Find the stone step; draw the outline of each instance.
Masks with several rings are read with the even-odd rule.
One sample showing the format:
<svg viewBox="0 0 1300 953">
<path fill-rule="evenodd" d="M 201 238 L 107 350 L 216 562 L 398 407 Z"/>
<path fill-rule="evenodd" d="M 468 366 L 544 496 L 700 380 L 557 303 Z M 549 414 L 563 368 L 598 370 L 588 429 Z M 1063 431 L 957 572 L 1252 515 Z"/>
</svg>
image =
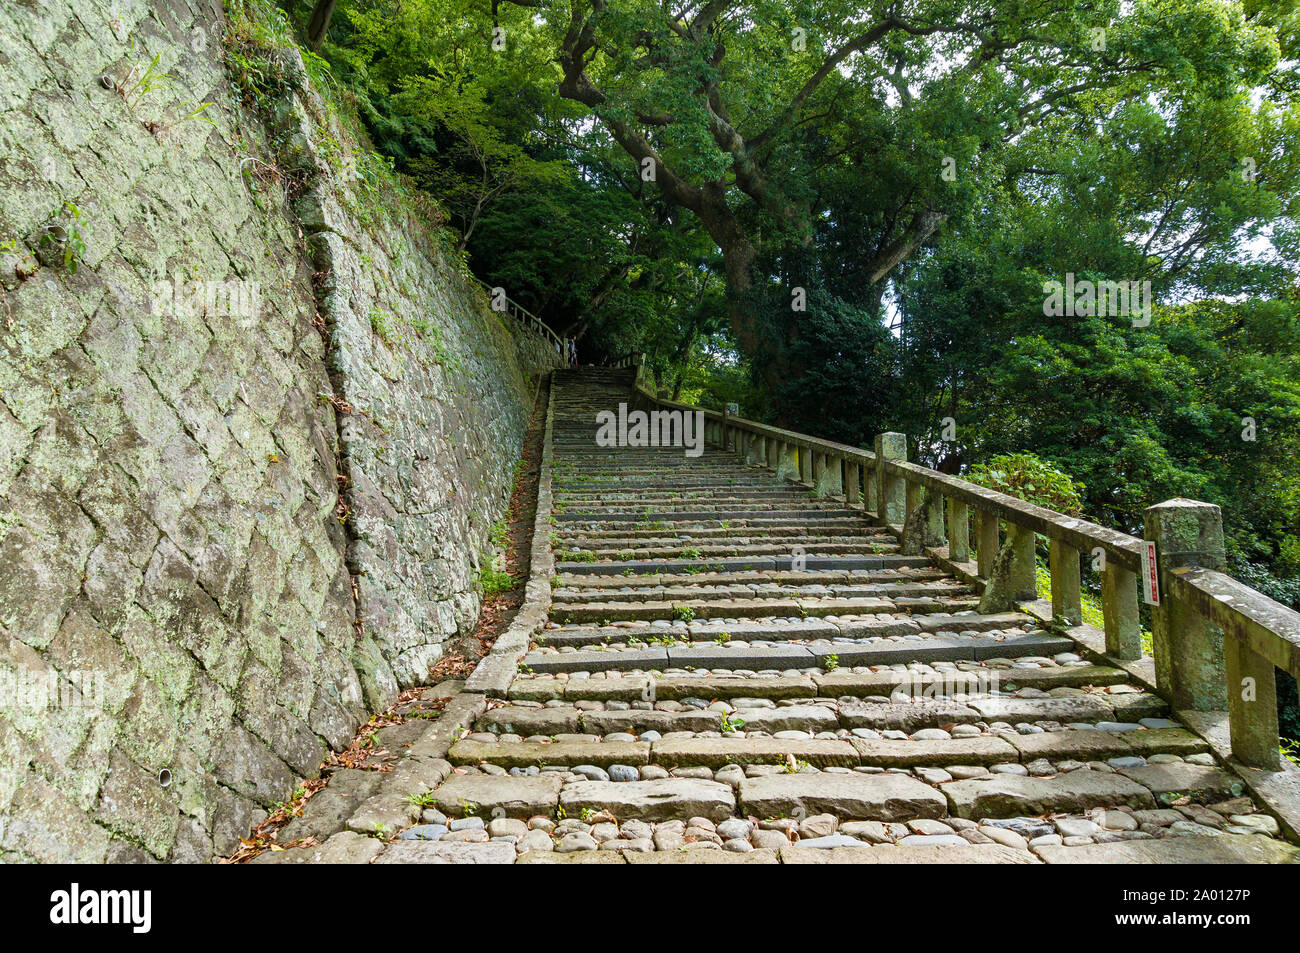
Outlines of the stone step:
<svg viewBox="0 0 1300 953">
<path fill-rule="evenodd" d="M 618 820 L 635 819 L 647 822 L 704 817 L 716 823 L 732 817 L 736 807 L 736 798 L 730 785 L 711 781 L 686 778 L 667 778 L 658 780 L 621 782 L 607 781 L 586 781 L 566 784 L 560 794 L 560 805 L 568 816 L 580 816 L 585 811 L 606 811 Z"/>
<path fill-rule="evenodd" d="M 1042 757 L 1049 760 L 1098 761 L 1131 756 L 1146 756 L 1159 753 L 1185 754 L 1202 752 L 1207 748 L 1193 735 L 1180 729 L 1169 729 L 1165 731 L 1116 732 L 1103 730 L 1081 730 L 1035 734 L 1007 736 L 1007 740 L 1019 752 L 1019 760 L 1029 762 Z M 1152 738 L 1140 738 L 1148 734 L 1159 736 Z M 1171 736 L 1166 731 L 1178 732 Z"/>
<path fill-rule="evenodd" d="M 621 507 L 630 505 L 643 507 L 663 503 L 669 504 L 697 502 L 723 505 L 731 502 L 743 506 L 752 503 L 770 503 L 778 501 L 801 502 L 809 498 L 809 492 L 793 486 L 762 486 L 686 487 L 679 484 L 669 488 L 646 486 L 631 488 L 621 484 L 616 488 L 597 490 L 580 483 L 560 484 L 555 487 L 554 499 L 564 502 L 565 506 Z"/>
<path fill-rule="evenodd" d="M 611 546 L 624 543 L 633 544 L 639 541 L 661 541 L 666 544 L 672 541 L 684 546 L 693 541 L 736 538 L 767 539 L 785 538 L 804 539 L 814 532 L 835 537 L 887 537 L 881 530 L 859 519 L 848 519 L 840 521 L 826 521 L 813 528 L 807 525 L 788 523 L 771 523 L 757 526 L 743 525 L 683 527 L 674 532 L 654 527 L 619 527 L 601 530 L 582 530 L 565 527 L 563 531 L 553 534 L 563 547 L 574 542 L 581 544 L 596 541 Z"/>
<path fill-rule="evenodd" d="M 953 816 L 969 819 L 997 818 L 1079 812 L 1095 808 L 1119 808 L 1150 809 L 1156 806 L 1155 798 L 1148 788 L 1124 775 L 1081 769 L 1053 777 L 1037 777 L 1003 774 L 984 779 L 956 781 L 941 786 Z"/>
<path fill-rule="evenodd" d="M 565 707 L 525 708 L 507 706 L 486 712 L 476 724 L 477 730 L 525 736 L 536 735 L 552 735 L 581 732 L 603 735 L 615 732 L 639 733 L 652 730 L 664 733 L 672 731 L 719 731 L 722 724 L 722 714 L 716 711 L 694 710 L 675 712 L 658 710 L 588 711 Z"/>
<path fill-rule="evenodd" d="M 485 819 L 500 816 L 525 819 L 537 815 L 552 816 L 555 811 L 564 781 L 560 774 L 542 774 L 525 777 L 474 774 L 454 775 L 433 791 L 433 805 L 440 811 L 450 817 L 479 816 Z"/>
<path fill-rule="evenodd" d="M 816 584 L 801 586 L 766 584 L 721 583 L 708 585 L 686 584 L 655 586 L 613 584 L 603 587 L 589 586 L 580 588 L 558 587 L 552 589 L 552 603 L 607 601 L 677 601 L 701 596 L 735 598 L 908 598 L 969 597 L 974 593 L 971 586 L 951 580 L 888 582 L 858 585 L 832 585 Z M 617 581 L 625 583 L 634 581 L 624 577 Z"/>
<path fill-rule="evenodd" d="M 828 731 L 843 734 L 857 720 L 853 701 L 842 719 L 839 704 L 830 702 L 762 708 L 747 706 L 740 697 L 726 723 L 717 710 L 656 710 L 585 711 L 568 707 L 524 708 L 508 706 L 485 713 L 476 726 L 476 731 L 531 739 L 538 735 L 561 738 L 584 734 L 593 740 L 571 744 L 627 743 L 596 740 L 617 733 L 712 733 L 713 737 L 664 737 L 652 742 L 651 760 L 668 766 L 779 763 L 790 753 L 815 765 L 905 767 L 1075 761 L 1081 762 L 1150 757 L 1157 754 L 1185 755 L 1202 753 L 1207 747 L 1201 739 L 1182 728 L 1117 732 L 1095 729 L 1054 730 L 1028 734 L 1000 730 L 970 737 L 893 739 L 853 737 L 837 739 L 754 736 L 751 732 L 806 732 L 809 736 Z M 1159 793 L 1203 793 L 1202 800 L 1227 799 L 1230 786 L 1223 776 L 1176 766 L 1160 770 L 1170 778 Z M 970 704 L 955 700 L 929 704 L 914 716 L 910 734 L 945 723 L 945 717 L 965 719 L 956 723 L 973 724 Z M 728 725 L 736 727 L 731 733 L 716 735 Z"/>
<path fill-rule="evenodd" d="M 728 598 L 723 595 L 702 594 L 676 603 L 667 601 L 625 602 L 599 602 L 553 606 L 550 620 L 563 623 L 587 622 L 605 619 L 616 620 L 650 620 L 734 618 L 757 618 L 773 616 L 821 617 L 831 615 L 895 612 L 898 608 L 893 600 L 880 598 L 845 599 L 827 598 L 792 599 L 772 598 Z"/>
<path fill-rule="evenodd" d="M 765 506 L 753 505 L 742 508 L 722 509 L 704 504 L 693 506 L 684 504 L 670 508 L 647 508 L 640 511 L 624 511 L 569 509 L 554 512 L 557 523 L 577 523 L 586 522 L 607 526 L 620 523 L 689 521 L 707 513 L 709 519 L 723 521 L 763 518 L 767 519 L 804 520 L 817 516 L 841 519 L 858 514 L 856 510 L 847 509 L 835 502 L 815 502 L 810 500 L 797 507 Z"/>
<path fill-rule="evenodd" d="M 790 570 L 797 564 L 805 569 L 871 570 L 906 568 L 928 568 L 931 562 L 925 557 L 884 554 L 876 556 L 789 556 L 717 557 L 705 559 L 615 560 L 599 562 L 557 562 L 555 568 L 560 574 L 641 575 L 668 573 L 689 573 L 693 570 L 719 572 Z"/>
<path fill-rule="evenodd" d="M 629 587 L 635 589 L 684 585 L 692 586 L 741 585 L 757 588 L 764 587 L 843 586 L 860 586 L 951 581 L 951 577 L 927 566 L 921 567 L 906 567 L 897 569 L 859 570 L 770 571 L 707 572 L 681 574 L 665 573 L 632 577 L 591 573 L 580 575 L 557 574 L 557 584 L 553 592 L 581 589 L 605 589 L 615 587 Z"/>
<path fill-rule="evenodd" d="M 739 802 L 745 814 L 759 818 L 801 816 L 828 813 L 847 820 L 901 821 L 919 818 L 939 818 L 947 815 L 948 805 L 944 795 L 935 788 L 909 776 L 891 773 L 871 774 L 831 774 L 819 773 L 772 775 L 741 780 L 739 788 Z"/>
<path fill-rule="evenodd" d="M 475 765 L 486 762 L 506 768 L 527 768 L 541 765 L 560 766 L 593 765 L 604 768 L 617 764 L 635 766 L 650 764 L 650 742 L 596 742 L 558 741 L 550 743 L 530 742 L 485 742 L 461 740 L 451 746 L 446 757 L 455 765 Z"/>
<path fill-rule="evenodd" d="M 838 624 L 815 617 L 793 621 L 738 622 L 730 624 L 716 620 L 663 627 L 649 624 L 630 622 L 599 626 L 570 626 L 545 630 L 537 636 L 538 643 L 553 646 L 571 645 L 576 646 L 610 643 L 628 643 L 630 639 L 645 642 L 673 637 L 678 640 L 716 642 L 724 632 L 729 640 L 783 641 L 842 637 Z M 882 618 L 876 631 L 882 636 L 918 632 L 919 628 L 908 620 Z"/>
<path fill-rule="evenodd" d="M 994 687 L 1009 691 L 1027 687 L 1048 690 L 1059 687 L 1104 686 L 1123 684 L 1129 678 L 1123 670 L 1104 666 L 1085 665 L 1026 669 L 995 669 L 980 667 L 957 673 L 918 674 L 893 670 L 867 673 L 835 672 L 814 675 L 813 680 L 819 693 L 828 697 L 890 695 L 904 685 L 912 693 L 924 692 L 937 684 L 946 688 L 949 695 L 971 682 L 986 689 Z"/>
<path fill-rule="evenodd" d="M 730 520 L 714 518 L 707 514 L 687 515 L 678 520 L 666 521 L 639 520 L 634 522 L 620 522 L 606 523 L 600 519 L 576 519 L 561 523 L 557 520 L 552 534 L 562 539 L 570 536 L 584 538 L 624 537 L 645 534 L 667 535 L 678 539 L 711 530 L 723 538 L 733 535 L 776 535 L 784 537 L 812 538 L 822 534 L 855 534 L 860 529 L 871 535 L 881 535 L 880 528 L 857 517 L 826 516 L 818 512 L 810 512 L 798 517 L 768 517 L 762 514 Z"/>
<path fill-rule="evenodd" d="M 819 849 L 792 845 L 779 850 L 779 862 L 785 864 L 926 864 L 961 865 L 1020 864 L 1035 863 L 1035 858 L 1030 852 L 996 844 L 969 844 L 965 846 L 905 846 L 886 844 L 868 847 L 860 846 Z"/>
<path fill-rule="evenodd" d="M 1066 847 L 1060 845 L 1037 847 L 1034 852 L 1047 864 L 1210 864 L 1225 865 L 1248 864 L 1300 864 L 1300 849 L 1282 841 L 1256 834 L 1209 837 L 1179 837 Z"/>
<path fill-rule="evenodd" d="M 568 700 L 612 700 L 633 701 L 651 697 L 660 699 L 757 697 L 773 699 L 815 697 L 818 692 L 814 679 L 806 675 L 757 678 L 710 676 L 683 677 L 661 676 L 652 680 L 647 676 L 628 676 L 616 678 L 561 680 L 545 676 L 533 679 L 516 679 L 510 688 L 509 694 L 512 699 L 539 701 L 562 697 Z"/>
<path fill-rule="evenodd" d="M 742 557 L 754 555 L 790 555 L 793 547 L 789 543 L 733 539 L 722 541 L 700 541 L 696 543 L 672 542 L 667 545 L 561 545 L 556 548 L 556 558 L 565 561 L 581 561 L 588 556 L 594 556 L 598 559 L 640 560 L 686 558 L 697 560 L 716 556 L 727 557 Z M 892 553 L 900 548 L 895 540 L 882 538 L 830 538 L 829 540 L 799 544 L 806 554 L 830 555 Z"/>
<path fill-rule="evenodd" d="M 987 635 L 884 639 L 872 643 L 786 644 L 774 643 L 737 648 L 708 643 L 617 650 L 546 653 L 535 650 L 527 654 L 521 664 L 528 670 L 540 673 L 556 672 L 629 670 L 660 671 L 669 668 L 717 669 L 755 671 L 798 669 L 827 669 L 843 665 L 856 666 L 889 665 L 898 663 L 973 660 L 1030 656 L 1049 656 L 1069 651 L 1075 645 L 1066 638 L 1031 632 L 999 637 Z"/>
<path fill-rule="evenodd" d="M 835 766 L 850 767 L 860 763 L 859 754 L 848 741 L 819 739 L 735 738 L 706 738 L 664 739 L 653 743 L 652 758 L 654 763 L 670 768 L 702 766 L 716 769 L 731 764 L 743 766 L 754 764 L 780 765 L 792 758 L 817 767 Z"/>
</svg>

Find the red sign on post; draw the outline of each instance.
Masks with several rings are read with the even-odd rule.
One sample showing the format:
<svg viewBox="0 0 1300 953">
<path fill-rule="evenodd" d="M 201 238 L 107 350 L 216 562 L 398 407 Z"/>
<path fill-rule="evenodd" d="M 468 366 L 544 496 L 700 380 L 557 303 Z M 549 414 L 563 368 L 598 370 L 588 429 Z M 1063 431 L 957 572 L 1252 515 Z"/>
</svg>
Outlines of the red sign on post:
<svg viewBox="0 0 1300 953">
<path fill-rule="evenodd" d="M 1154 541 L 1144 540 L 1144 547 L 1142 551 L 1142 568 L 1144 601 L 1150 605 L 1160 605 L 1160 597 L 1156 545 Z"/>
</svg>

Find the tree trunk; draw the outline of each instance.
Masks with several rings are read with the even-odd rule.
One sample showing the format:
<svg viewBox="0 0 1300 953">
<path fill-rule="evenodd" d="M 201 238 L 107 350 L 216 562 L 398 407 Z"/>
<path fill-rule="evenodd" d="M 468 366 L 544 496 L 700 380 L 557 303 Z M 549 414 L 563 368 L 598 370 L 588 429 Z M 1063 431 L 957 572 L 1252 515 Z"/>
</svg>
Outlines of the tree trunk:
<svg viewBox="0 0 1300 953">
<path fill-rule="evenodd" d="M 337 0 L 317 0 L 307 30 L 308 43 L 313 50 L 319 50 L 323 44 Z"/>
</svg>

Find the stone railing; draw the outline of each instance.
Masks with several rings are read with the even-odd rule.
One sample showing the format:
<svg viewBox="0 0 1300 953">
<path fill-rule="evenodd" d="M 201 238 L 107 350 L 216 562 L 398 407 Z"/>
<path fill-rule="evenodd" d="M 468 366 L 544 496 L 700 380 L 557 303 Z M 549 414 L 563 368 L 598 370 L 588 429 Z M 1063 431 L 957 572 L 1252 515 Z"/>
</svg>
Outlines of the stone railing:
<svg viewBox="0 0 1300 953">
<path fill-rule="evenodd" d="M 616 369 L 634 367 L 640 368 L 644 366 L 645 356 L 644 352 L 633 352 L 606 361 L 603 366 Z"/>
<path fill-rule="evenodd" d="M 471 279 L 487 291 L 489 298 L 489 307 L 496 312 L 508 314 L 520 323 L 547 338 L 563 353 L 563 344 L 559 336 L 535 315 L 504 294 L 504 289 L 494 287 L 471 274 Z M 504 308 L 497 308 L 494 299 L 500 299 L 504 304 Z"/>
<path fill-rule="evenodd" d="M 1280 771 L 1274 666 L 1300 677 L 1300 614 L 1223 574 L 1226 565 L 1221 514 L 1218 506 L 1184 499 L 1168 500 L 1145 510 L 1145 537 L 1156 544 L 1155 567 L 1144 564 L 1145 540 L 1056 512 L 907 461 L 905 435 L 897 433 L 878 434 L 871 451 L 819 439 L 712 410 L 703 410 L 707 442 L 811 487 L 818 496 L 842 496 L 849 507 L 859 507 L 900 537 L 903 554 L 928 554 L 982 590 L 981 611 L 1001 611 L 1036 600 L 1036 550 L 1040 536 L 1048 541 L 1052 620 L 1089 647 L 1139 675 L 1152 664 L 1143 658 L 1139 613 L 1139 576 L 1151 608 L 1155 687 L 1183 715 L 1227 715 L 1230 753 L 1244 766 L 1270 772 Z M 1100 574 L 1104 632 L 1082 624 L 1081 558 L 1086 555 Z M 642 399 L 669 409 L 702 410 L 658 398 L 641 388 Z"/>
</svg>

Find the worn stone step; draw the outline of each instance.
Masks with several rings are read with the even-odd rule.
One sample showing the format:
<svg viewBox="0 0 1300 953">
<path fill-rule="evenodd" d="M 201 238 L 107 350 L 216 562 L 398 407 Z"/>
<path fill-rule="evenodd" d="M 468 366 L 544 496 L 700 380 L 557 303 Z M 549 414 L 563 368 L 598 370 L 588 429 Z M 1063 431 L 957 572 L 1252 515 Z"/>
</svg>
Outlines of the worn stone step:
<svg viewBox="0 0 1300 953">
<path fill-rule="evenodd" d="M 712 643 L 614 650 L 553 653 L 530 652 L 521 663 L 529 670 L 540 673 L 556 672 L 629 670 L 658 671 L 668 668 L 747 670 L 753 671 L 826 668 L 834 661 L 845 666 L 891 665 L 895 663 L 974 660 L 1056 654 L 1074 647 L 1069 640 L 1043 634 L 1027 633 L 999 639 L 987 636 L 883 640 L 869 644 L 839 643 L 812 645 L 773 643 L 734 649 Z"/>
<path fill-rule="evenodd" d="M 771 733 L 794 730 L 812 733 L 837 730 L 840 726 L 838 717 L 834 709 L 826 705 L 814 704 L 801 705 L 797 704 L 773 707 L 737 707 L 731 717 L 733 721 L 741 721 L 746 731 L 761 731 Z"/>
<path fill-rule="evenodd" d="M 935 686 L 945 689 L 946 694 L 955 694 L 964 687 L 975 687 L 985 691 L 990 688 L 1012 691 L 1026 687 L 1048 690 L 1058 687 L 1107 686 L 1125 683 L 1129 677 L 1123 670 L 1104 666 L 1087 665 L 1083 666 L 1058 666 L 1046 668 L 1005 670 L 981 667 L 961 672 L 925 673 L 890 671 L 860 673 L 835 671 L 811 676 L 820 693 L 829 697 L 891 695 L 895 690 L 906 687 L 911 694 L 921 693 Z"/>
<path fill-rule="evenodd" d="M 683 585 L 692 586 L 735 585 L 754 586 L 861 585 L 907 581 L 945 580 L 952 578 L 928 565 L 922 566 L 875 570 L 747 571 L 728 572 L 670 573 L 645 574 L 634 578 L 617 574 L 590 573 L 577 575 L 557 574 L 557 589 L 574 589 L 628 587 L 636 589 Z"/>
<path fill-rule="evenodd" d="M 683 504 L 668 508 L 647 509 L 640 511 L 611 511 L 594 507 L 564 508 L 552 512 L 558 523 L 589 522 L 608 526 L 612 524 L 661 521 L 668 522 L 690 520 L 706 513 L 710 519 L 737 520 L 764 517 L 768 519 L 806 519 L 813 515 L 843 518 L 856 513 L 836 503 L 807 501 L 797 507 L 759 504 L 723 509 L 705 504 L 693 505 Z"/>
<path fill-rule="evenodd" d="M 835 766 L 850 767 L 859 763 L 859 756 L 854 746 L 847 741 L 815 739 L 733 738 L 724 736 L 720 738 L 667 739 L 654 742 L 652 746 L 652 761 L 665 767 L 694 766 L 720 768 L 728 764 L 780 764 L 791 758 L 819 767 Z"/>
<path fill-rule="evenodd" d="M 628 701 L 649 699 L 680 700 L 686 698 L 702 698 L 706 699 L 747 697 L 776 699 L 814 697 L 818 692 L 812 678 L 806 675 L 783 675 L 770 677 L 708 676 L 626 676 L 615 679 L 585 679 L 562 681 L 546 677 L 517 680 L 510 688 L 510 697 L 526 700 L 539 701 L 562 697 L 569 700 L 613 700 Z"/>
<path fill-rule="evenodd" d="M 741 780 L 739 788 L 741 807 L 746 814 L 759 818 L 801 816 L 829 813 L 846 820 L 902 821 L 923 818 L 938 818 L 947 815 L 947 800 L 938 790 L 910 776 L 892 773 L 870 774 L 833 774 L 817 773 L 774 775 Z"/>
<path fill-rule="evenodd" d="M 560 486 L 555 498 L 567 510 L 627 509 L 633 507 L 674 509 L 681 505 L 715 505 L 719 509 L 727 510 L 750 507 L 763 507 L 778 504 L 794 508 L 810 498 L 807 493 L 791 489 L 763 488 L 728 489 L 724 490 L 677 488 L 666 490 L 646 488 L 599 492 L 585 490 L 579 486 Z"/>
<path fill-rule="evenodd" d="M 1083 813 L 1095 808 L 1116 808 L 1124 806 L 1136 809 L 1149 809 L 1155 806 L 1154 796 L 1147 787 L 1121 774 L 1081 769 L 1053 777 L 1035 777 L 1001 774 L 985 779 L 954 781 L 941 786 L 953 816 L 969 819 L 1017 817 L 1058 813 Z"/>
<path fill-rule="evenodd" d="M 476 730 L 505 734 L 517 734 L 522 736 L 576 733 L 580 731 L 580 712 L 575 708 L 539 708 L 504 706 L 485 712 L 476 723 Z"/>
<path fill-rule="evenodd" d="M 878 731 L 899 730 L 910 735 L 923 728 L 935 728 L 949 725 L 974 723 L 981 720 L 982 716 L 972 708 L 954 701 L 925 699 L 917 702 L 897 703 L 842 703 L 839 708 L 840 723 L 847 728 L 867 728 Z"/>
<path fill-rule="evenodd" d="M 810 526 L 783 523 L 758 526 L 744 526 L 740 525 L 683 527 L 671 532 L 665 528 L 639 527 L 620 527 L 604 530 L 583 530 L 568 528 L 554 534 L 560 547 L 597 543 L 608 546 L 645 544 L 684 545 L 703 540 L 755 539 L 767 540 L 792 538 L 797 541 L 806 538 L 810 533 Z M 851 518 L 837 523 L 823 521 L 816 525 L 816 533 L 830 537 L 893 539 L 878 529 L 861 520 Z"/>
<path fill-rule="evenodd" d="M 716 599 L 747 599 L 756 597 L 754 587 L 739 585 L 696 586 L 680 585 L 681 586 L 634 589 L 630 587 L 589 587 L 582 589 L 553 589 L 552 594 L 552 614 L 561 614 L 571 606 L 598 603 L 635 603 L 648 602 L 673 604 L 706 597 Z"/>
<path fill-rule="evenodd" d="M 675 618 L 693 619 L 787 617 L 823 617 L 829 615 L 864 614 L 899 611 L 894 600 L 880 598 L 842 599 L 727 598 L 720 596 L 712 599 L 706 595 L 675 602 L 667 601 L 624 602 L 617 601 L 561 604 L 552 607 L 551 621 L 563 623 L 578 623 L 604 620 L 671 620 Z"/>
<path fill-rule="evenodd" d="M 842 637 L 840 624 L 813 617 L 796 621 L 775 621 L 727 623 L 721 620 L 711 620 L 667 627 L 644 624 L 570 627 L 544 630 L 537 638 L 539 644 L 556 646 L 567 645 L 594 645 L 606 642 L 627 644 L 631 639 L 646 642 L 672 637 L 680 640 L 717 642 L 721 634 L 726 633 L 730 641 L 789 641 Z M 913 622 L 884 618 L 873 630 L 880 635 L 899 635 L 920 631 Z"/>
<path fill-rule="evenodd" d="M 1248 864 L 1300 864 L 1300 849 L 1282 841 L 1256 834 L 1209 837 L 1176 837 L 1147 840 L 1131 840 L 1119 842 L 1068 847 L 1058 845 L 1036 847 L 1034 852 L 1045 862 L 1051 864 L 1204 864 L 1225 865 Z"/>
<path fill-rule="evenodd" d="M 1024 735 L 1006 735 L 1006 739 L 1019 752 L 1020 760 L 1027 762 L 1043 758 L 1053 761 L 1069 760 L 1082 761 L 1107 760 L 1111 758 L 1135 756 L 1148 757 L 1155 754 L 1175 754 L 1181 756 L 1205 752 L 1209 746 L 1201 739 L 1185 729 L 1158 729 L 1152 730 L 1117 732 L 1101 730 L 1056 731 Z"/>
<path fill-rule="evenodd" d="M 645 781 L 586 781 L 566 784 L 560 794 L 560 806 L 568 816 L 580 816 L 583 811 L 607 811 L 619 820 L 636 819 L 649 822 L 704 817 L 717 823 L 733 816 L 736 806 L 735 796 L 730 785 L 712 781 L 687 778 L 667 778 Z"/>
<path fill-rule="evenodd" d="M 1112 719 L 1113 709 L 1102 694 L 1076 696 L 1037 698 L 993 697 L 973 699 L 967 703 L 988 721 L 999 721 L 1012 723 L 1049 720 L 1065 723 L 1074 722 L 1097 722 Z"/>
<path fill-rule="evenodd" d="M 789 570 L 795 565 L 796 556 L 757 556 L 749 557 L 718 557 L 694 559 L 634 560 L 627 561 L 619 560 L 596 562 L 570 562 L 561 560 L 556 563 L 557 572 L 575 575 L 647 575 L 668 573 L 689 575 L 694 569 L 722 572 Z M 876 556 L 857 555 L 849 556 L 817 556 L 797 557 L 799 565 L 805 569 L 872 570 L 894 568 L 927 568 L 930 564 L 926 557 L 885 554 Z"/>
<path fill-rule="evenodd" d="M 941 767 L 952 764 L 969 765 L 987 765 L 1018 761 L 1018 751 L 1003 736 L 983 735 L 977 737 L 936 740 L 897 740 L 853 738 L 850 743 L 858 752 L 859 764 L 883 767 L 917 767 L 932 766 Z"/>
<path fill-rule="evenodd" d="M 1013 722 L 1053 720 L 1064 722 L 1099 722 L 1134 723 L 1143 717 L 1161 717 L 1167 713 L 1167 705 L 1158 697 L 1142 693 L 1124 694 L 1093 694 L 1046 699 L 1034 698 L 992 697 L 970 702 L 972 706 L 989 720 Z"/>
<path fill-rule="evenodd" d="M 1212 803 L 1240 796 L 1245 790 L 1245 783 L 1237 776 L 1221 768 L 1184 763 L 1168 763 L 1122 768 L 1119 773 L 1149 790 L 1162 805 L 1187 797 L 1197 803 Z"/>
<path fill-rule="evenodd" d="M 525 768 L 536 766 L 573 766 L 589 764 L 604 768 L 614 764 L 641 766 L 649 764 L 651 746 L 649 742 L 524 742 L 495 743 L 461 740 L 452 745 L 448 753 L 448 760 L 457 765 L 475 765 L 485 762 L 508 768 L 514 767 Z"/>
<path fill-rule="evenodd" d="M 758 864 L 775 864 L 780 862 L 778 850 L 764 848 L 741 853 L 719 850 L 658 851 L 643 853 L 626 852 L 627 862 L 632 865 L 661 865 L 700 864 L 709 865 Z"/>
<path fill-rule="evenodd" d="M 928 632 L 951 631 L 961 632 L 968 631 L 980 632 L 1028 627 L 1036 628 L 1038 623 L 1024 613 L 1014 612 L 981 614 L 977 612 L 948 613 L 934 612 L 916 616 L 916 620 L 922 631 Z"/>
<path fill-rule="evenodd" d="M 998 658 L 1012 659 L 1027 656 L 1052 656 L 1075 648 L 1070 640 L 1040 632 L 1021 632 L 1004 636 L 983 634 L 974 636 L 916 637 L 897 639 L 885 639 L 867 644 L 837 643 L 830 645 L 808 645 L 809 652 L 818 660 L 819 667 L 826 667 L 832 655 L 840 666 L 869 666 L 944 661 L 955 662 L 968 660 L 977 661 Z M 841 625 L 841 629 L 847 637 L 852 630 Z"/>
<path fill-rule="evenodd" d="M 981 844 L 961 846 L 915 846 L 881 845 L 824 849 L 793 846 L 780 848 L 780 861 L 784 864 L 815 864 L 819 865 L 870 864 L 948 865 L 1031 864 L 1037 862 L 1035 856 L 1029 852 L 997 844 Z"/>
<path fill-rule="evenodd" d="M 629 710 L 625 711 L 590 711 L 582 713 L 582 726 L 585 731 L 602 735 L 617 732 L 639 733 L 652 730 L 664 733 L 675 731 L 716 731 L 722 728 L 722 716 L 720 712 L 705 710 L 690 710 L 678 712 L 651 710 Z"/>
<path fill-rule="evenodd" d="M 497 816 L 526 819 L 538 815 L 550 816 L 555 812 L 564 778 L 557 774 L 543 774 L 531 776 L 498 776 L 482 774 L 453 775 L 433 791 L 434 806 L 449 817 L 478 816 L 488 819 Z"/>
<path fill-rule="evenodd" d="M 615 560 L 630 561 L 686 559 L 703 560 L 718 558 L 744 558 L 760 556 L 792 556 L 793 546 L 787 542 L 731 538 L 683 545 L 679 542 L 657 545 L 644 542 L 629 543 L 621 542 L 613 545 L 563 544 L 556 549 L 556 558 L 565 563 L 586 561 Z M 798 544 L 805 553 L 825 556 L 868 555 L 897 553 L 900 547 L 897 542 L 871 538 L 846 537 Z"/>
</svg>

